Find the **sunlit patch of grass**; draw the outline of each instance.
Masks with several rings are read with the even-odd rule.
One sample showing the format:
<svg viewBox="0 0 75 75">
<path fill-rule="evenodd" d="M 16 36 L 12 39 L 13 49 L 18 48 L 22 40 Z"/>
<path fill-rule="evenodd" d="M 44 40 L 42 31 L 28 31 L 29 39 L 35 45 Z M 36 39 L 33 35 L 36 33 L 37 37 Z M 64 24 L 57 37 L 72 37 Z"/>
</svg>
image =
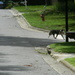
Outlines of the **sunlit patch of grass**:
<svg viewBox="0 0 75 75">
<path fill-rule="evenodd" d="M 75 66 L 75 57 L 71 58 L 66 58 L 65 60 L 71 64 L 71 65 Z"/>
<path fill-rule="evenodd" d="M 48 30 L 57 29 L 65 29 L 65 14 L 63 13 L 58 13 L 58 14 L 54 12 L 50 13 L 49 11 L 49 13 L 45 15 L 45 21 L 42 21 L 41 16 L 40 18 L 41 13 L 45 10 L 53 10 L 54 8 L 54 6 L 48 6 L 45 8 L 44 9 L 44 5 L 38 5 L 40 6 L 35 5 L 37 6 L 27 6 L 27 10 L 25 7 L 26 6 L 23 6 L 13 7 L 24 14 L 23 15 L 27 20 L 30 24 L 31 25 L 35 27 L 36 27 Z M 75 31 L 75 17 L 74 13 L 69 13 L 69 28 L 68 26 L 69 30 L 74 31 Z"/>
</svg>

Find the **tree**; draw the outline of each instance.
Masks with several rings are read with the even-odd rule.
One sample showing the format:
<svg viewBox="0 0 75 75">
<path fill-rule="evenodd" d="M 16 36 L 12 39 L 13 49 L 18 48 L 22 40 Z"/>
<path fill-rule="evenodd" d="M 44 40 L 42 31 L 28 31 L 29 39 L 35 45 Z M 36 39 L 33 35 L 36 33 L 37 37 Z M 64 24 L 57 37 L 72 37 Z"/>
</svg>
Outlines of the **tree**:
<svg viewBox="0 0 75 75">
<path fill-rule="evenodd" d="M 24 0 L 11 0 L 15 2 L 20 2 Z"/>
<path fill-rule="evenodd" d="M 62 11 L 64 12 L 65 10 L 65 0 L 58 0 L 58 3 L 56 4 L 57 10 Z M 71 11 L 75 11 L 75 7 L 74 0 L 68 0 L 68 10 Z"/>
<path fill-rule="evenodd" d="M 4 4 L 4 8 L 8 7 L 6 6 L 12 7 L 12 0 L 3 0 Z"/>
<path fill-rule="evenodd" d="M 65 0 L 58 0 L 58 2 L 65 2 Z M 74 2 L 74 0 L 67 0 L 70 1 Z"/>
<path fill-rule="evenodd" d="M 30 5 L 45 5 L 46 1 L 48 6 L 49 5 L 51 4 L 51 0 L 27 0 L 29 6 Z"/>
<path fill-rule="evenodd" d="M 10 0 L 4 0 L 4 8 L 8 5 L 8 1 Z"/>
</svg>

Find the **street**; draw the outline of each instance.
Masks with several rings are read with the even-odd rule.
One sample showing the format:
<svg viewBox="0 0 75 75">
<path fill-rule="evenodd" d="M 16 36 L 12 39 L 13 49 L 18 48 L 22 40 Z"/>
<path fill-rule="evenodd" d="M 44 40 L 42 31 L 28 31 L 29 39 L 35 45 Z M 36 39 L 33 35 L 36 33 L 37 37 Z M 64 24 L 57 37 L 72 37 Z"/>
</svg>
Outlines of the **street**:
<svg viewBox="0 0 75 75">
<path fill-rule="evenodd" d="M 15 17 L 9 10 L 0 10 L 0 75 L 60 75 L 59 73 L 50 66 L 43 60 L 42 56 L 35 51 L 35 47 L 45 47 L 50 44 L 56 42 L 61 42 L 65 40 L 62 39 L 53 39 L 53 37 L 48 38 L 48 33 L 42 32 L 43 31 L 38 31 L 26 29 L 21 28 L 21 27 L 17 21 Z"/>
</svg>

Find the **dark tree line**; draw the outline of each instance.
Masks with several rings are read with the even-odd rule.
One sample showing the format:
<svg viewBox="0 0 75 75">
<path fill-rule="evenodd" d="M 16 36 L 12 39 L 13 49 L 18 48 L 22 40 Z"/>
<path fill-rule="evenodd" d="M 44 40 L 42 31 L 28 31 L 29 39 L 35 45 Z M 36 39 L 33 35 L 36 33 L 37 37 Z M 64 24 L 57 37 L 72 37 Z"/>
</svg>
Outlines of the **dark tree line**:
<svg viewBox="0 0 75 75">
<path fill-rule="evenodd" d="M 58 2 L 65 2 L 65 0 L 58 0 Z M 70 1 L 74 2 L 74 0 L 67 0 Z"/>
<path fill-rule="evenodd" d="M 30 5 L 46 5 L 44 4 L 51 5 L 52 3 L 52 1 L 56 1 L 54 0 L 27 0 L 27 4 Z M 66 1 L 64 0 L 56 0 L 57 1 L 60 3 L 62 3 Z M 13 0 L 11 1 L 18 2 L 25 1 L 23 0 Z M 11 0 L 2 0 L 5 1 L 6 3 Z M 75 1 L 73 0 L 67 0 L 73 2 Z"/>
<path fill-rule="evenodd" d="M 66 6 L 64 6 L 65 4 L 65 0 L 26 0 L 27 1 L 27 5 L 50 5 L 54 3 L 54 2 L 58 3 L 58 7 L 57 5 L 58 9 L 62 9 L 64 7 Z M 8 7 L 8 5 L 10 1 L 17 2 L 19 3 L 23 1 L 24 3 L 25 0 L 0 0 L 1 1 L 5 2 L 4 3 L 4 9 L 7 5 Z M 73 8 L 75 7 L 74 4 L 74 0 L 68 0 L 69 4 L 68 2 L 69 8 Z M 61 8 L 60 7 L 61 7 L 63 7 Z M 73 10 L 74 10 L 75 9 L 73 9 Z"/>
<path fill-rule="evenodd" d="M 33 0 L 35 1 L 31 0 L 26 0 L 28 1 L 28 5 L 46 5 L 44 4 L 50 5 L 51 4 L 51 0 Z"/>
<path fill-rule="evenodd" d="M 50 5 L 51 4 L 51 0 L 27 0 L 28 5 L 45 5 L 47 2 L 47 5 Z M 11 1 L 18 2 L 23 1 L 25 0 L 13 0 Z"/>
<path fill-rule="evenodd" d="M 66 9 L 65 10 L 66 6 L 66 3 L 65 2 L 67 1 L 63 0 L 58 0 L 57 7 L 58 10 L 61 11 L 65 11 Z M 75 12 L 75 5 L 74 0 L 67 0 L 68 2 L 68 8 L 69 12 L 73 12 L 71 11 Z"/>
</svg>

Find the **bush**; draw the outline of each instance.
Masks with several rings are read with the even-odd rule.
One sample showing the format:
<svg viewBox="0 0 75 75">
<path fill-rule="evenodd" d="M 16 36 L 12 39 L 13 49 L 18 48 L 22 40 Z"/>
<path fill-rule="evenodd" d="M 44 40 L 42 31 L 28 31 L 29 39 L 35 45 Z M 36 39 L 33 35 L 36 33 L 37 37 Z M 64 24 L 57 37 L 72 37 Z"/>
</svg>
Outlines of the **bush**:
<svg viewBox="0 0 75 75">
<path fill-rule="evenodd" d="M 13 4 L 12 6 L 12 3 L 9 3 L 6 7 L 5 9 L 8 9 L 12 8 Z"/>
<path fill-rule="evenodd" d="M 66 8 L 65 10 L 66 6 L 65 2 L 61 3 L 62 2 L 58 2 L 56 5 L 56 9 L 61 12 L 65 12 Z M 69 1 L 68 4 L 68 8 L 69 12 L 75 12 L 75 4 L 73 2 Z"/>
<path fill-rule="evenodd" d="M 68 4 L 68 8 L 70 12 L 75 12 L 75 4 L 73 2 L 69 2 Z"/>
<path fill-rule="evenodd" d="M 59 1 L 56 5 L 56 8 L 57 10 L 62 12 L 63 11 L 64 13 L 65 9 L 65 3 L 59 3 Z"/>
</svg>

